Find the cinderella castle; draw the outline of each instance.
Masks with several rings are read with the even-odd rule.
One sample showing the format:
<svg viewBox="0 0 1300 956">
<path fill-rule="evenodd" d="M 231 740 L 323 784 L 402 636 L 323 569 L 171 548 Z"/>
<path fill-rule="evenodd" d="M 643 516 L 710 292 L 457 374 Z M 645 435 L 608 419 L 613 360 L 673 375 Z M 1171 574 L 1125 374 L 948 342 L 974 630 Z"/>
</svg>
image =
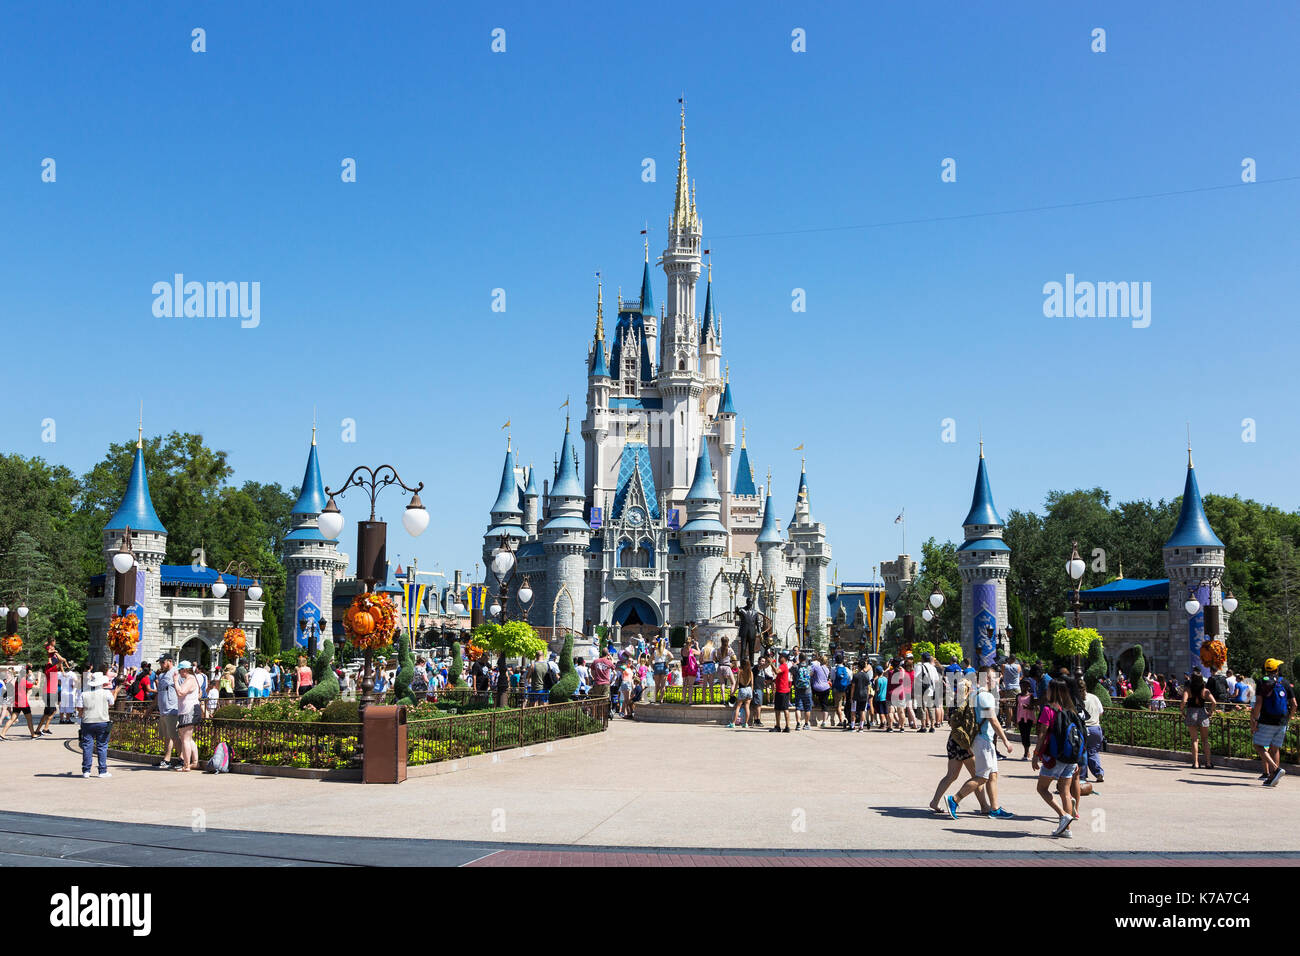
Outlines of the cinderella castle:
<svg viewBox="0 0 1300 956">
<path fill-rule="evenodd" d="M 590 635 L 595 625 L 639 627 L 674 639 L 677 625 L 729 628 L 728 613 L 750 600 L 771 620 L 776 644 L 796 644 L 801 624 L 809 638 L 822 632 L 827 605 L 826 569 L 831 557 L 824 526 L 812 518 L 805 465 L 799 479 L 793 516 L 782 530 L 772 500 L 771 480 L 756 485 L 722 353 L 722 326 L 707 279 L 702 317 L 697 310 L 697 286 L 702 270 L 702 228 L 693 187 L 688 181 L 683 106 L 675 202 L 669 222 L 667 247 L 658 261 L 667 279 L 665 305 L 656 309 L 647 239 L 639 299 L 618 298 L 612 339 L 607 339 L 602 292 L 598 284 L 594 335 L 587 354 L 587 413 L 581 424 L 582 460 L 568 420 L 551 473 L 521 466 L 509 439 L 499 489 L 483 540 L 485 565 L 504 544 L 517 555 L 516 586 L 526 578 L 535 597 L 524 609 L 512 585 L 507 611 L 557 635 L 570 630 Z M 499 591 L 489 571 L 484 582 L 493 596 Z"/>
</svg>

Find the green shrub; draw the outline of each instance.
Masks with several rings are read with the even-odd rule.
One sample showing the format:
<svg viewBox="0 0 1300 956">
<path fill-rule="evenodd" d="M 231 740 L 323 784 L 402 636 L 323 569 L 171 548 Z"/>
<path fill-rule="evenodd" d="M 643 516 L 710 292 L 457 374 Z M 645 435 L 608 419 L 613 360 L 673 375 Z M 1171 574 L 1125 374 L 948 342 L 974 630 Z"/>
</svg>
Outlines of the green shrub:
<svg viewBox="0 0 1300 956">
<path fill-rule="evenodd" d="M 944 642 L 939 644 L 935 655 L 937 660 L 941 663 L 947 664 L 955 661 L 959 663 L 961 661 L 963 652 L 959 642 Z"/>
<path fill-rule="evenodd" d="M 459 687 L 468 686 L 462 675 L 463 670 L 462 649 L 460 642 L 453 642 L 451 649 L 451 654 L 452 662 L 448 672 L 448 681 L 451 687 Z"/>
<path fill-rule="evenodd" d="M 1085 673 L 1085 682 L 1089 691 L 1097 696 L 1104 707 L 1110 705 L 1110 699 L 1108 691 L 1100 682 L 1107 672 L 1107 665 L 1104 657 L 1102 640 L 1099 636 L 1091 642 L 1088 649 L 1087 666 Z"/>
<path fill-rule="evenodd" d="M 252 710 L 249 708 L 232 704 L 227 704 L 218 707 L 212 714 L 212 719 L 221 720 L 237 720 L 244 719 L 247 711 Z"/>
<path fill-rule="evenodd" d="M 1152 691 L 1149 684 L 1145 679 L 1146 667 L 1142 646 L 1140 644 L 1133 647 L 1135 656 L 1128 675 L 1132 690 L 1123 700 L 1123 706 L 1128 709 L 1143 710 L 1148 708 L 1152 695 Z"/>
<path fill-rule="evenodd" d="M 399 629 L 397 654 L 399 663 L 399 669 L 394 679 L 393 698 L 394 703 L 401 705 L 412 706 L 416 703 L 410 689 L 411 684 L 414 678 L 414 658 L 411 652 L 409 635 Z"/>
<path fill-rule="evenodd" d="M 357 700 L 336 699 L 329 702 L 320 713 L 319 721 L 327 723 L 359 723 Z"/>
<path fill-rule="evenodd" d="M 559 659 L 560 676 L 558 680 L 549 691 L 549 702 L 554 703 L 562 703 L 572 698 L 577 692 L 579 684 L 579 678 L 573 663 L 573 638 L 570 633 L 565 639 Z"/>
<path fill-rule="evenodd" d="M 1068 659 L 1089 655 L 1092 642 L 1101 642 L 1101 636 L 1095 628 L 1062 628 L 1056 632 L 1053 638 L 1053 650 L 1058 657 Z"/>
<path fill-rule="evenodd" d="M 337 677 L 332 667 L 333 655 L 333 643 L 327 639 L 322 643 L 313 666 L 313 676 L 314 682 L 312 688 L 298 699 L 299 706 L 305 710 L 309 705 L 320 709 L 339 697 L 340 689 Z"/>
</svg>

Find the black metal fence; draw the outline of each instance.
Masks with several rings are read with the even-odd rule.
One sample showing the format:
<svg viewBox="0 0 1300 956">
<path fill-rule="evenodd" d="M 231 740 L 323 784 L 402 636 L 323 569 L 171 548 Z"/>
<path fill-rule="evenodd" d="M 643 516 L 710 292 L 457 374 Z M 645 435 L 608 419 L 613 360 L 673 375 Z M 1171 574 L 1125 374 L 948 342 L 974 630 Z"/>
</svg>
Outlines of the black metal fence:
<svg viewBox="0 0 1300 956">
<path fill-rule="evenodd" d="M 601 732 L 609 726 L 609 701 L 594 699 L 520 709 L 490 710 L 407 722 L 408 764 L 419 765 Z M 218 741 L 230 746 L 232 763 L 315 769 L 343 769 L 357 766 L 357 746 L 361 728 L 360 724 L 260 720 L 252 717 L 238 720 L 206 719 L 195 726 L 194 738 L 202 762 L 209 759 Z M 110 748 L 159 758 L 165 753 L 166 742 L 159 736 L 160 723 L 157 715 L 138 709 L 114 713 L 110 731 Z"/>
<path fill-rule="evenodd" d="M 1100 717 L 1106 741 L 1111 744 L 1149 748 L 1190 754 L 1192 731 L 1188 729 L 1181 713 L 1177 710 L 1163 711 L 1130 710 L 1119 707 L 1106 707 Z M 1249 716 L 1215 713 L 1211 718 L 1208 738 L 1212 756 L 1256 758 Z M 1297 763 L 1300 756 L 1300 720 L 1292 720 L 1289 724 L 1281 750 L 1281 759 L 1287 763 Z"/>
</svg>

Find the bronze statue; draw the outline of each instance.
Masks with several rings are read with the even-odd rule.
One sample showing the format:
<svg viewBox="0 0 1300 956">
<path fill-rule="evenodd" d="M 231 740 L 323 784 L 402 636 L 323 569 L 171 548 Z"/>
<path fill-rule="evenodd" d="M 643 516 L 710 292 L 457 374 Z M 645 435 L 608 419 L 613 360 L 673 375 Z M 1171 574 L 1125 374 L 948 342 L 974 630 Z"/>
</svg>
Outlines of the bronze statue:
<svg viewBox="0 0 1300 956">
<path fill-rule="evenodd" d="M 739 639 L 743 660 L 747 660 L 751 665 L 754 663 L 758 640 L 761 635 L 770 633 L 771 621 L 754 607 L 753 596 L 749 595 L 745 606 L 736 612 L 739 628 Z"/>
</svg>

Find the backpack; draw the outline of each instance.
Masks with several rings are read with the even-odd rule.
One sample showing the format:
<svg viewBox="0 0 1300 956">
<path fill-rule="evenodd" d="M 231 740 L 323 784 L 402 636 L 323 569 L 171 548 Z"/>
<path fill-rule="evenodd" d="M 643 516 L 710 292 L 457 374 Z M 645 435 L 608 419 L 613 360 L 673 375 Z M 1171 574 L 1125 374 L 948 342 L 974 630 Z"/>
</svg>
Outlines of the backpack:
<svg viewBox="0 0 1300 956">
<path fill-rule="evenodd" d="M 848 670 L 844 665 L 840 664 L 835 668 L 835 684 L 836 688 L 842 690 L 847 689 L 851 681 L 851 677 Z"/>
<path fill-rule="evenodd" d="M 797 689 L 804 689 L 810 687 L 810 668 L 806 665 L 801 665 L 797 667 L 795 674 L 794 685 Z"/>
<path fill-rule="evenodd" d="M 1270 684 L 1269 693 L 1263 700 L 1261 707 L 1261 712 L 1271 717 L 1285 718 L 1289 711 L 1288 688 L 1280 678 L 1275 678 Z"/>
<path fill-rule="evenodd" d="M 542 681 L 543 688 L 547 690 L 551 689 L 557 681 L 557 678 L 554 672 L 548 667 Z"/>
<path fill-rule="evenodd" d="M 950 722 L 950 741 L 959 749 L 965 751 L 971 750 L 975 738 L 978 734 L 978 722 L 969 700 L 954 712 Z"/>
<path fill-rule="evenodd" d="M 218 742 L 207 764 L 207 771 L 213 773 L 221 774 L 229 771 L 230 755 L 230 751 L 228 745 L 224 742 Z"/>
<path fill-rule="evenodd" d="M 1072 764 L 1078 763 L 1085 748 L 1085 735 L 1078 718 L 1078 714 L 1069 710 L 1061 710 L 1054 713 L 1051 733 L 1047 747 L 1047 753 L 1059 763 Z"/>
<path fill-rule="evenodd" d="M 1208 687 L 1217 702 L 1221 704 L 1227 701 L 1229 697 L 1229 693 L 1226 679 L 1223 675 L 1215 674 L 1209 680 Z"/>
<path fill-rule="evenodd" d="M 412 680 L 411 689 L 420 692 L 427 692 L 428 686 L 428 682 L 426 673 L 422 668 L 417 670 Z"/>
<path fill-rule="evenodd" d="M 138 673 L 133 679 L 127 691 L 127 698 L 134 698 L 137 693 L 144 678 L 144 673 Z"/>
</svg>

